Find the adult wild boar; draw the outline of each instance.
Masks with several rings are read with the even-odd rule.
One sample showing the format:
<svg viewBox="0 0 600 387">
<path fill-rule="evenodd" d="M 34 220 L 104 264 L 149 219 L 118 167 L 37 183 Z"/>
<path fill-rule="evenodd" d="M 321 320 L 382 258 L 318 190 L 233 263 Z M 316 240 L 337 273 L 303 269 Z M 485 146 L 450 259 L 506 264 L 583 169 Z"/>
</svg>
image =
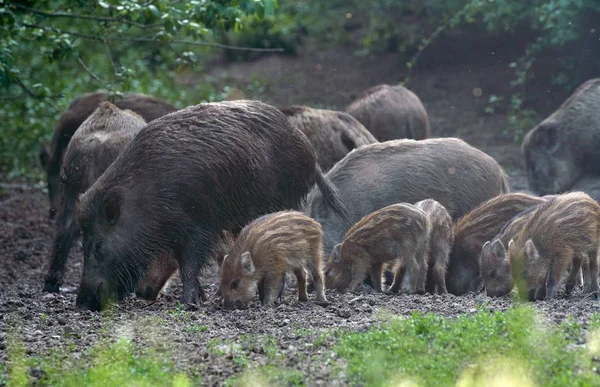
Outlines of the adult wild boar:
<svg viewBox="0 0 600 387">
<path fill-rule="evenodd" d="M 572 95 L 552 114 L 531 130 L 524 138 L 522 145 L 522 150 L 525 160 L 529 188 L 540 195 L 557 194 L 570 190 L 579 178 L 587 174 L 592 174 L 596 175 L 600 173 L 600 155 L 597 150 L 600 146 L 600 78 L 595 78 L 587 81 L 578 87 Z"/>
<path fill-rule="evenodd" d="M 382 84 L 368 89 L 346 108 L 346 111 L 359 121 L 380 141 L 385 141 L 406 138 L 419 140 L 429 137 L 430 124 L 426 110 L 421 101 L 415 93 L 400 85 L 393 86 Z"/>
<path fill-rule="evenodd" d="M 84 272 L 77 299 L 77 306 L 99 311 L 110 298 L 121 299 L 129 293 L 150 264 L 165 252 L 173 252 L 178 262 L 183 288 L 181 303 L 194 303 L 206 297 L 198 279 L 199 272 L 208 262 L 215 244 L 224 229 L 236 234 L 248 223 L 261 215 L 282 210 L 300 208 L 310 188 L 316 183 L 328 206 L 342 217 L 346 217 L 344 207 L 335 189 L 324 177 L 317 163 L 315 154 L 306 136 L 292 126 L 285 116 L 277 108 L 258 101 L 240 100 L 216 103 L 204 103 L 183 109 L 152 121 L 132 140 L 115 161 L 86 193 L 80 197 L 77 216 L 82 230 L 84 251 Z"/>
<path fill-rule="evenodd" d="M 438 138 L 418 141 L 406 139 L 366 145 L 350 152 L 329 171 L 326 176 L 337 188 L 348 209 L 348 220 L 354 224 L 364 216 L 391 204 L 402 202 L 414 203 L 429 198 L 436 200 L 445 207 L 454 221 L 482 202 L 509 190 L 507 176 L 501 167 L 492 157 L 456 138 Z M 338 216 L 327 208 L 322 194 L 314 188 L 308 195 L 306 212 L 323 225 L 324 250 L 328 255 L 337 243 L 341 242 L 349 228 Z"/>
<path fill-rule="evenodd" d="M 61 117 L 56 125 L 49 152 L 42 145 L 39 155 L 39 161 L 47 176 L 47 184 L 50 207 L 49 216 L 53 219 L 60 206 L 60 170 L 64 154 L 71 138 L 77 129 L 92 113 L 101 103 L 109 98 L 109 94 L 105 92 L 96 92 L 82 95 L 74 100 L 69 106 L 67 110 Z M 149 122 L 164 115 L 177 110 L 174 106 L 148 95 L 138 94 L 125 94 L 122 98 L 118 98 L 112 103 L 120 109 L 130 110 L 141 116 L 145 121 Z"/>
<path fill-rule="evenodd" d="M 109 102 L 102 102 L 98 108 L 80 125 L 73 135 L 66 149 L 60 176 L 61 182 L 59 194 L 61 199 L 57 222 L 55 224 L 55 233 L 50 260 L 50 266 L 45 278 L 44 291 L 53 292 L 58 292 L 61 284 L 65 265 L 74 240 L 79 235 L 80 231 L 76 221 L 75 210 L 78 197 L 89 188 L 116 158 L 126 145 L 146 124 L 142 117 L 127 110 L 121 110 Z"/>
<path fill-rule="evenodd" d="M 280 109 L 288 118 L 292 124 L 306 135 L 313 146 L 315 150 L 319 164 L 323 171 L 327 171 L 338 161 L 353 149 L 364 145 L 379 142 L 360 122 L 347 113 L 323 109 L 315 109 L 304 106 L 292 106 Z"/>
</svg>

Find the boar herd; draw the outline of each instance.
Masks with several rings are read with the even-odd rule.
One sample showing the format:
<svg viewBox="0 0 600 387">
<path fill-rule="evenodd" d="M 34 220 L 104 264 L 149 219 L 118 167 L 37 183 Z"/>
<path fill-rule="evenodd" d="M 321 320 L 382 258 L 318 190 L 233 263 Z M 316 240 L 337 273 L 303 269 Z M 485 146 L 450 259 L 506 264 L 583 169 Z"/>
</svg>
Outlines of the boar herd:
<svg viewBox="0 0 600 387">
<path fill-rule="evenodd" d="M 70 249 L 78 236 L 82 238 L 84 265 L 76 302 L 81 309 L 102 310 L 108 303 L 121 300 L 134 291 L 141 298 L 154 300 L 177 271 L 183 284 L 181 303 L 194 304 L 209 300 L 198 278 L 213 262 L 221 269 L 217 293 L 226 308 L 247 308 L 257 289 L 261 304 L 272 307 L 284 294 L 286 273 L 293 273 L 297 280 L 299 302 L 308 301 L 309 279 L 319 304 L 327 304 L 326 287 L 344 294 L 367 282 L 375 292 L 456 294 L 484 291 L 490 296 L 505 296 L 514 288 L 531 300 L 557 297 L 559 286 L 565 282 L 567 295 L 579 284 L 584 292 L 598 296 L 598 245 L 600 241 L 600 205 L 584 192 L 569 191 L 580 176 L 598 172 L 594 152 L 595 141 L 600 141 L 600 112 L 589 107 L 600 103 L 600 78 L 583 83 L 559 109 L 527 134 L 522 145 L 531 193 L 510 192 L 507 174 L 492 157 L 457 138 L 430 138 L 429 120 L 423 104 L 413 92 L 401 86 L 378 85 L 367 90 L 343 112 L 302 106 L 276 107 L 252 99 L 199 104 L 180 109 L 148 95 L 129 94 L 110 103 L 108 93 L 98 92 L 81 96 L 72 103 L 57 124 L 49 151 L 40 150 L 40 161 L 47 174 L 51 219 L 56 213 L 54 239 L 43 291 L 58 293 Z"/>
</svg>

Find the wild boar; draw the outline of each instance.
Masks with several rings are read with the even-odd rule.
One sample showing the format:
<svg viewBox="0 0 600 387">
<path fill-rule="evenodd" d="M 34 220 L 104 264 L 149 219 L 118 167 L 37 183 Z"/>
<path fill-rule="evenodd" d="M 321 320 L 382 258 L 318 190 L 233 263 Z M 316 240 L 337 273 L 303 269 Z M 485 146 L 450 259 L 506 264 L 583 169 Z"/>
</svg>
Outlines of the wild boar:
<svg viewBox="0 0 600 387">
<path fill-rule="evenodd" d="M 61 284 L 65 265 L 74 240 L 79 236 L 80 230 L 76 222 L 75 209 L 79 195 L 85 192 L 102 174 L 131 140 L 146 124 L 143 118 L 128 110 L 122 110 L 108 102 L 102 102 L 94 111 L 79 127 L 73 135 L 66 150 L 60 174 L 61 183 L 60 190 L 61 205 L 58 219 L 55 225 L 55 235 L 50 258 L 50 266 L 45 277 L 44 291 L 51 292 L 58 292 Z"/>
<path fill-rule="evenodd" d="M 508 221 L 520 212 L 532 206 L 543 203 L 546 199 L 523 193 L 507 193 L 492 198 L 484 202 L 458 220 L 453 226 L 454 242 L 446 275 L 446 282 L 449 293 L 460 295 L 470 292 L 477 292 L 482 284 L 479 261 L 484 243 L 493 239 Z"/>
<path fill-rule="evenodd" d="M 109 99 L 109 94 L 105 92 L 96 92 L 82 95 L 74 100 L 59 120 L 56 126 L 49 151 L 43 146 L 40 146 L 39 161 L 47 176 L 47 185 L 50 207 L 49 213 L 50 219 L 54 217 L 60 206 L 60 172 L 64 154 L 71 138 L 80 125 L 92 114 L 102 101 Z M 148 122 L 178 109 L 163 101 L 151 96 L 142 94 L 126 94 L 121 98 L 115 97 L 112 103 L 120 109 L 133 111 L 139 115 Z"/>
<path fill-rule="evenodd" d="M 522 144 L 522 152 L 525 160 L 529 189 L 540 195 L 563 193 L 571 189 L 576 182 L 584 175 L 598 175 L 600 171 L 600 154 L 596 151 L 600 146 L 600 85 L 600 78 L 595 78 L 587 81 L 578 87 L 574 92 L 556 111 L 533 128 L 524 138 Z"/>
<path fill-rule="evenodd" d="M 405 203 L 399 203 L 384 207 L 366 216 L 350 228 L 341 243 L 336 244 L 331 253 L 326 270 L 327 288 L 334 288 L 339 292 L 353 291 L 365 278 L 370 273 L 372 287 L 377 292 L 382 292 L 382 277 L 384 266 L 391 265 L 395 270 L 394 280 L 389 290 L 397 294 L 404 282 L 403 291 L 410 293 L 424 293 L 425 289 L 426 261 L 427 248 L 431 231 L 431 223 L 426 213 L 421 209 L 411 204 Z"/>
<path fill-rule="evenodd" d="M 292 271 L 298 280 L 299 302 L 308 302 L 307 285 L 307 272 L 311 275 L 315 284 L 317 303 L 323 304 L 327 303 L 322 268 L 322 229 L 320 224 L 299 211 L 281 211 L 260 217 L 244 227 L 229 251 L 224 257 L 221 271 L 220 286 L 226 308 L 238 307 L 246 310 L 249 301 L 258 287 L 260 301 L 267 307 L 272 307 L 277 297 L 278 288 L 287 271 Z"/>
<path fill-rule="evenodd" d="M 386 141 L 405 138 L 419 140 L 428 138 L 430 129 L 429 119 L 425 108 L 416 94 L 401 85 L 392 86 L 385 84 L 381 84 L 368 89 L 347 107 L 346 111 L 360 122 L 380 141 Z"/>
<path fill-rule="evenodd" d="M 450 253 L 453 243 L 454 236 L 453 231 L 453 222 L 447 210 L 438 202 L 432 199 L 427 199 L 414 203 L 416 207 L 421 209 L 426 213 L 430 220 L 431 226 L 431 231 L 428 243 L 426 281 L 419 280 L 418 284 L 425 283 L 425 289 L 428 293 L 433 294 L 437 291 L 438 294 L 446 294 L 447 290 L 445 277 Z M 417 292 L 421 292 L 420 288 Z"/>
<path fill-rule="evenodd" d="M 306 135 L 313 146 L 317 155 L 318 162 L 323 171 L 327 171 L 338 161 L 353 149 L 364 145 L 378 142 L 376 138 L 359 122 L 353 117 L 347 113 L 323 109 L 315 109 L 304 106 L 293 106 L 280 109 L 288 118 L 292 124 Z"/>
<path fill-rule="evenodd" d="M 592 293 L 597 299 L 599 290 L 598 281 L 598 246 L 600 239 L 600 205 L 588 195 L 582 192 L 572 192 L 556 196 L 555 198 L 539 205 L 523 223 L 518 232 L 508 243 L 508 254 L 513 278 L 521 295 L 527 294 L 530 301 L 556 298 L 558 287 L 569 265 L 572 265 L 566 284 L 566 290 L 569 294 L 574 287 L 579 269 L 584 268 L 584 293 Z"/>
<path fill-rule="evenodd" d="M 207 300 L 197 276 L 210 260 L 215 243 L 223 229 L 235 233 L 249 222 L 264 214 L 283 210 L 300 208 L 307 193 L 314 183 L 322 191 L 326 203 L 342 218 L 347 218 L 345 207 L 337 191 L 323 175 L 316 161 L 316 156 L 306 136 L 292 126 L 284 115 L 274 107 L 258 101 L 241 100 L 215 103 L 203 103 L 174 112 L 150 122 L 126 147 L 105 172 L 79 199 L 77 217 L 83 233 L 84 261 L 83 276 L 77 299 L 77 306 L 94 310 L 102 309 L 106 302 L 125 298 L 151 263 L 167 252 L 175 253 L 184 290 L 179 300 L 184 304 Z"/>
<path fill-rule="evenodd" d="M 509 191 L 507 175 L 493 158 L 481 151 L 456 138 L 438 138 L 418 141 L 406 139 L 366 145 L 351 151 L 330 170 L 326 176 L 337 188 L 348 209 L 348 218 L 351 224 L 358 222 L 361 218 L 388 205 L 402 202 L 413 203 L 430 198 L 436 200 L 446 208 L 454 221 L 481 203 L 498 195 Z M 330 252 L 336 244 L 340 243 L 349 228 L 343 220 L 326 208 L 321 194 L 314 189 L 309 193 L 305 212 L 322 224 L 324 233 L 324 251 Z"/>
</svg>

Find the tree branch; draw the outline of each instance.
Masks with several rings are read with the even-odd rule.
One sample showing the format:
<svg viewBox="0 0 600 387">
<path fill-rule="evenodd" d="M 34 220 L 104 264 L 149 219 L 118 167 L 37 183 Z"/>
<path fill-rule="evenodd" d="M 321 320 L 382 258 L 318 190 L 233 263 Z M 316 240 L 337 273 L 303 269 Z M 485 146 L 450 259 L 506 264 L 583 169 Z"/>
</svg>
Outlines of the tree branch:
<svg viewBox="0 0 600 387">
<path fill-rule="evenodd" d="M 130 38 L 108 37 L 102 38 L 102 37 L 71 31 L 62 30 L 56 28 L 30 24 L 28 23 L 22 23 L 21 25 L 28 28 L 34 28 L 46 30 L 52 30 L 56 32 L 82 38 L 84 39 L 102 42 L 110 41 L 131 42 L 139 42 L 160 43 L 160 40 L 149 38 Z M 281 52 L 285 50 L 282 48 L 256 48 L 239 46 L 227 45 L 218 43 L 181 40 L 169 40 L 165 42 L 167 43 L 184 44 L 189 45 L 215 47 L 218 48 L 242 51 L 269 52 Z"/>
<path fill-rule="evenodd" d="M 22 10 L 36 14 L 45 16 L 50 17 L 63 17 L 79 19 L 88 20 L 100 21 L 105 22 L 114 22 L 126 24 L 137 27 L 142 29 L 146 29 L 161 25 L 159 24 L 147 25 L 141 24 L 127 20 L 126 19 L 109 17 L 85 15 L 59 11 L 49 12 L 37 9 L 32 8 L 18 4 L 16 4 L 15 7 Z"/>
<path fill-rule="evenodd" d="M 107 87 L 106 86 L 106 83 L 102 81 L 99 77 L 90 70 L 88 68 L 84 63 L 80 56 L 77 59 L 78 62 L 85 71 L 95 80 L 103 86 Z"/>
</svg>

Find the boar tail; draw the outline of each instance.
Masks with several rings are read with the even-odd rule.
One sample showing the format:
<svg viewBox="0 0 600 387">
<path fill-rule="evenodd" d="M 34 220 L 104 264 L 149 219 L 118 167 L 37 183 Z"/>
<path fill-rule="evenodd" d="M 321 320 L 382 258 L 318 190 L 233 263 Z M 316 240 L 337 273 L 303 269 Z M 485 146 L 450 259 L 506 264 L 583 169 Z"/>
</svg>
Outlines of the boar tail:
<svg viewBox="0 0 600 387">
<path fill-rule="evenodd" d="M 324 175 L 319 165 L 317 164 L 315 169 L 316 169 L 315 177 L 317 186 L 323 197 L 324 202 L 329 207 L 345 222 L 351 225 L 348 219 L 348 212 L 346 206 L 341 197 L 337 189 Z"/>
</svg>

